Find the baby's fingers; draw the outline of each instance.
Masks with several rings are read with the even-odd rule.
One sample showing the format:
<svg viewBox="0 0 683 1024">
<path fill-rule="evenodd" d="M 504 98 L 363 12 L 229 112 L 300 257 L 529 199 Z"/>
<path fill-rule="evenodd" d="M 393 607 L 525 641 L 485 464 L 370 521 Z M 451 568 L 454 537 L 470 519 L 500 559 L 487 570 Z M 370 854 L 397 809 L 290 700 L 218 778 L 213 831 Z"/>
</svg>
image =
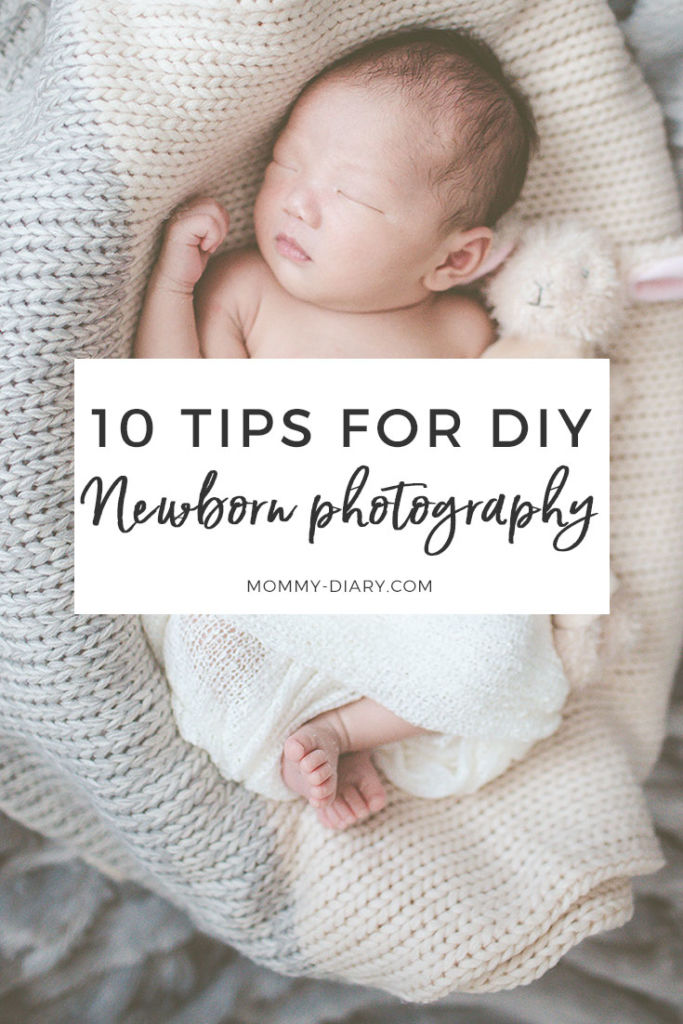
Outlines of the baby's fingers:
<svg viewBox="0 0 683 1024">
<path fill-rule="evenodd" d="M 229 225 L 229 215 L 221 205 L 212 199 L 194 198 L 176 209 L 166 225 L 157 267 L 158 274 L 175 288 L 190 293 L 203 273 L 210 255 L 215 252 L 226 236 Z"/>
<path fill-rule="evenodd" d="M 197 198 L 189 201 L 176 209 L 168 224 L 168 234 L 199 247 L 204 252 L 214 251 L 225 238 L 228 232 L 230 220 L 228 212 L 224 207 L 213 199 Z"/>
<path fill-rule="evenodd" d="M 196 232 L 195 236 L 199 244 L 201 251 L 207 253 L 213 253 L 223 241 L 227 233 L 227 228 L 224 222 L 211 215 L 205 215 L 204 229 L 202 234 L 201 229 Z"/>
</svg>

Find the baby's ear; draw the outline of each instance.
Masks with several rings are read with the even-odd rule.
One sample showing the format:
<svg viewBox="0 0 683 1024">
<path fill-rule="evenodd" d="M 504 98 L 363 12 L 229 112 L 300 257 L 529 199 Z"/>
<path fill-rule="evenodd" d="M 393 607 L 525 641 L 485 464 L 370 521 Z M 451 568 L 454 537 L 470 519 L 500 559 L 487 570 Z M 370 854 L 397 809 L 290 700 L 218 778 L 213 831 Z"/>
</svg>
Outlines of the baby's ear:
<svg viewBox="0 0 683 1024">
<path fill-rule="evenodd" d="M 520 218 L 515 209 L 504 215 L 496 224 L 491 234 L 490 246 L 484 258 L 478 267 L 463 284 L 468 284 L 485 277 L 497 270 L 511 254 L 517 246 L 524 233 L 526 225 Z"/>
<path fill-rule="evenodd" d="M 496 224 L 492 232 L 491 244 L 484 259 L 475 273 L 470 277 L 470 282 L 487 276 L 499 268 L 518 245 L 527 225 L 520 218 L 514 207 L 513 210 L 504 215 Z"/>
<path fill-rule="evenodd" d="M 458 231 L 446 240 L 447 253 L 444 260 L 442 248 L 439 264 L 424 277 L 424 283 L 431 291 L 443 291 L 469 283 L 481 275 L 481 266 L 486 261 L 491 243 L 492 233 L 489 228 L 481 227 L 463 231 Z"/>
<path fill-rule="evenodd" d="M 496 270 L 508 257 L 515 247 L 515 243 L 511 238 L 498 244 L 495 238 L 486 256 L 475 273 L 470 277 L 468 281 L 462 283 L 470 283 L 486 276 Z"/>
</svg>

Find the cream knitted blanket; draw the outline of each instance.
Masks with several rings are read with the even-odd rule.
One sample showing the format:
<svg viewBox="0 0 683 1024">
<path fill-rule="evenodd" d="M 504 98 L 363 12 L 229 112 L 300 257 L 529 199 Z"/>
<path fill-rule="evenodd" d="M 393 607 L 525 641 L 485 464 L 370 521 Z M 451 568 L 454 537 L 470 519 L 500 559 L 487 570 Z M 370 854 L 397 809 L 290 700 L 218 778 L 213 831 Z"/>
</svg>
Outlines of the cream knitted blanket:
<svg viewBox="0 0 683 1024">
<path fill-rule="evenodd" d="M 341 616 L 262 615 L 206 616 L 171 616 L 164 630 L 163 661 L 172 692 L 174 711 L 181 735 L 206 750 L 224 775 L 271 799 L 293 799 L 279 774 L 282 749 L 287 736 L 313 716 L 367 695 L 404 719 L 436 734 L 415 736 L 376 750 L 375 761 L 392 783 L 417 796 L 435 798 L 472 792 L 499 774 L 557 728 L 569 687 L 554 645 L 548 616 L 345 615 Z M 156 623 L 151 623 L 151 636 L 156 640 Z"/>
<path fill-rule="evenodd" d="M 71 610 L 71 360 L 75 355 L 126 357 L 163 217 L 181 200 L 199 191 L 216 195 L 232 210 L 234 244 L 249 241 L 251 208 L 272 128 L 302 83 L 332 58 L 370 36 L 416 22 L 476 27 L 517 75 L 536 107 L 543 144 L 521 202 L 526 216 L 576 215 L 599 223 L 623 251 L 680 231 L 679 209 L 658 110 L 602 0 L 499 0 L 387 0 L 379 5 L 360 0 L 218 0 L 161 5 L 119 0 L 54 0 L 43 39 L 35 30 L 35 7 L 10 0 L 3 8 L 1 69 L 6 87 L 0 136 L 0 252 L 3 262 L 2 461 L 0 471 L 2 577 L 0 806 L 28 825 L 69 844 L 107 872 L 140 880 L 185 907 L 200 926 L 280 971 L 352 980 L 383 987 L 412 1000 L 433 1000 L 451 990 L 484 991 L 531 981 L 584 936 L 622 922 L 630 913 L 630 878 L 661 863 L 638 785 L 657 755 L 681 622 L 683 454 L 675 443 L 683 425 L 681 308 L 671 305 L 633 307 L 616 346 L 632 395 L 614 427 L 612 443 L 612 557 L 643 625 L 640 645 L 595 687 L 570 698 L 561 728 L 501 777 L 467 797 L 423 802 L 393 790 L 382 816 L 340 835 L 323 830 L 308 807 L 265 800 L 222 778 L 206 755 L 178 737 L 167 687 L 135 618 L 74 617 Z"/>
</svg>

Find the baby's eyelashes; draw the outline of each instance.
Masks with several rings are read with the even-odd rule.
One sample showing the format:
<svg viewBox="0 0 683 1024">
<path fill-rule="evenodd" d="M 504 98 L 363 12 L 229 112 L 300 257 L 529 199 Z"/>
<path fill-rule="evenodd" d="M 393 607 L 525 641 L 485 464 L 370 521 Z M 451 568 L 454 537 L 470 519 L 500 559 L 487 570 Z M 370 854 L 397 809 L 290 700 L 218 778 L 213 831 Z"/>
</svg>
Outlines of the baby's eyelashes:
<svg viewBox="0 0 683 1024">
<path fill-rule="evenodd" d="M 338 188 L 336 190 L 337 194 L 356 204 L 364 207 L 380 214 L 384 214 L 384 211 L 366 202 L 351 196 Z"/>
<path fill-rule="evenodd" d="M 296 172 L 297 168 L 291 165 L 283 163 L 282 161 L 274 157 L 271 158 L 271 162 L 284 169 Z"/>
</svg>

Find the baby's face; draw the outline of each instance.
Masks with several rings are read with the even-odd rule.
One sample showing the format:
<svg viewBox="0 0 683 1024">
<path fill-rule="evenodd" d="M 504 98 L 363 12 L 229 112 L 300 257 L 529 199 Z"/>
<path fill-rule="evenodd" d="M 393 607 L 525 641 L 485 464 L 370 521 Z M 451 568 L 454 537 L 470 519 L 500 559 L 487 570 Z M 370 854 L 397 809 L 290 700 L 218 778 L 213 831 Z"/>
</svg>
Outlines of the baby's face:
<svg viewBox="0 0 683 1024">
<path fill-rule="evenodd" d="M 444 209 L 429 182 L 429 172 L 439 154 L 439 141 L 395 92 L 385 93 L 353 82 L 333 78 L 320 82 L 299 100 L 277 142 L 253 211 L 256 235 L 261 253 L 280 284 L 293 296 L 321 307 L 351 312 L 384 311 L 415 304 L 430 294 L 422 280 L 444 254 Z"/>
</svg>

